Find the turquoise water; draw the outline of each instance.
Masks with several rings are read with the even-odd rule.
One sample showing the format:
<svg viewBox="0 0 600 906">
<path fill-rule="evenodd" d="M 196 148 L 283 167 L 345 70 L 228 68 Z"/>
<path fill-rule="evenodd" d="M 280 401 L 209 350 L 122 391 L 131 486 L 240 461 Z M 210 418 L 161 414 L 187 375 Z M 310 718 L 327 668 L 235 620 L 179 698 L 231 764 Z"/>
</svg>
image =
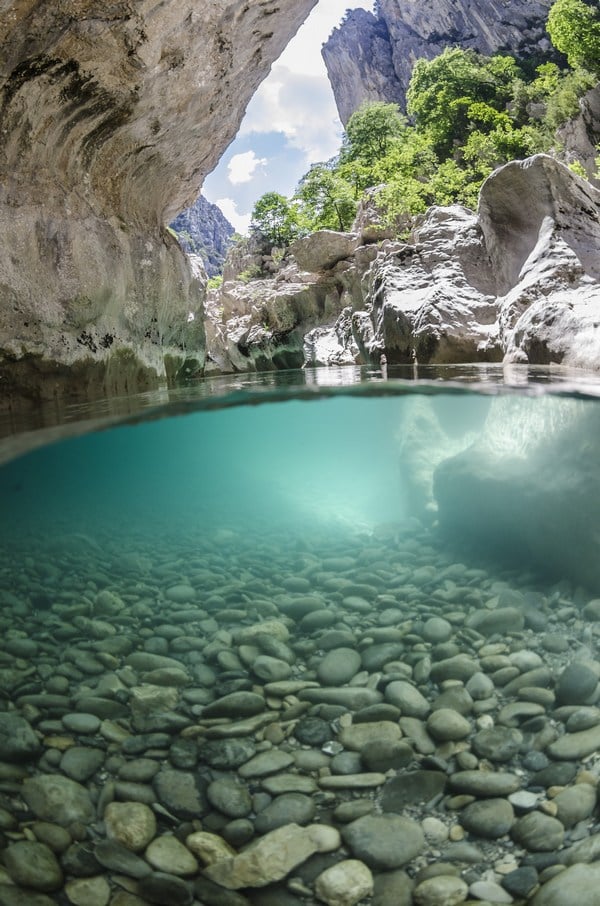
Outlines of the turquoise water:
<svg viewBox="0 0 600 906">
<path fill-rule="evenodd" d="M 44 545 L 57 536 L 81 532 L 95 544 L 116 538 L 129 547 L 211 539 L 218 530 L 232 532 L 241 539 L 287 538 L 335 544 L 361 533 L 367 536 L 386 531 L 421 532 L 446 555 L 529 570 L 543 582 L 565 577 L 576 584 L 596 584 L 598 476 L 596 470 L 599 411 L 595 398 L 576 392 L 547 393 L 539 380 L 520 391 L 492 384 L 469 387 L 429 383 L 369 383 L 349 388 L 295 387 L 289 372 L 290 385 L 258 390 L 259 379 L 216 397 L 192 395 L 145 413 L 149 419 L 54 442 L 17 458 L 0 468 L 0 490 L 3 502 L 0 532 L 6 546 L 26 540 Z"/>
<path fill-rule="evenodd" d="M 188 388 L 11 419 L 24 432 L 0 452 L 0 744 L 0 851 L 15 889 L 0 881 L 1 903 L 65 904 L 81 879 L 101 885 L 99 902 L 124 902 L 117 892 L 133 890 L 141 903 L 265 906 L 319 906 L 321 872 L 358 858 L 367 877 L 360 906 L 426 902 L 411 892 L 429 867 L 450 862 L 445 883 L 482 901 L 547 904 L 556 884 L 570 885 L 570 867 L 554 878 L 554 868 L 587 860 L 599 840 L 595 783 L 600 774 L 600 405 L 595 380 L 573 386 L 562 373 L 516 371 L 505 384 L 498 368 L 429 373 L 430 381 L 385 381 L 356 369 L 225 379 Z M 245 847 L 270 850 L 278 833 L 277 857 L 247 876 Z M 178 876 L 170 855 L 158 859 L 150 848 L 172 843 L 174 834 L 189 862 Z M 34 876 L 40 851 L 31 839 L 58 841 L 56 859 L 44 849 L 45 875 Z M 221 839 L 217 857 L 197 837 L 200 829 Z M 533 838 L 523 825 L 532 816 L 542 824 Z M 51 791 L 63 783 L 68 809 Z M 587 889 L 597 890 L 597 862 Z M 558 819 L 547 817 L 551 797 Z"/>
</svg>

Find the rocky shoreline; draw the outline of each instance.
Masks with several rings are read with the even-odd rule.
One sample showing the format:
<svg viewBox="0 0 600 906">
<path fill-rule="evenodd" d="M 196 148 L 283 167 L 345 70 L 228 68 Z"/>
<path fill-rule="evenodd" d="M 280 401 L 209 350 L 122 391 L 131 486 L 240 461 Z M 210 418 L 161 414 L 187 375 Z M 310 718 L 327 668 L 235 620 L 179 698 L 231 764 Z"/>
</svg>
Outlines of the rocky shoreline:
<svg viewBox="0 0 600 906">
<path fill-rule="evenodd" d="M 461 903 L 593 904 L 599 876 L 600 830 L 596 805 L 600 762 L 600 663 L 596 651 L 600 602 L 563 582 L 542 591 L 527 574 L 493 573 L 454 562 L 411 526 L 410 534 L 396 527 L 344 537 L 221 529 L 192 538 L 130 543 L 114 537 L 57 536 L 52 546 L 16 540 L 2 555 L 2 641 L 0 645 L 0 836 L 2 844 L 1 906 L 192 904 L 210 906 L 312 906 L 321 902 L 334 906 L 450 906 Z"/>
</svg>

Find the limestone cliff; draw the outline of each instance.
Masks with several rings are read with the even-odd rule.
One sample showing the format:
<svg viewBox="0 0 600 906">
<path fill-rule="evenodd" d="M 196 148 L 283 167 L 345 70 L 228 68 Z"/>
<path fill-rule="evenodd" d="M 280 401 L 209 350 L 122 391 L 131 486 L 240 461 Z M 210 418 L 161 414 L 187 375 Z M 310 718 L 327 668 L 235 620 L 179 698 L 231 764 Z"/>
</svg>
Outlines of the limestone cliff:
<svg viewBox="0 0 600 906">
<path fill-rule="evenodd" d="M 321 232 L 295 242 L 281 268 L 267 279 L 245 283 L 227 280 L 215 308 L 221 312 L 213 360 L 223 370 L 253 370 L 258 367 L 280 367 L 277 361 L 291 361 L 281 354 L 293 344 L 295 364 L 379 363 L 384 354 L 389 365 L 481 362 L 510 362 L 600 369 L 600 333 L 597 313 L 600 306 L 600 191 L 551 156 L 539 155 L 511 163 L 495 171 L 482 186 L 477 214 L 459 206 L 435 207 L 417 219 L 408 241 L 373 241 L 374 229 L 358 218 L 356 234 Z"/>
<path fill-rule="evenodd" d="M 235 231 L 217 205 L 212 204 L 201 194 L 193 205 L 180 213 L 171 224 L 171 228 L 176 232 L 179 243 L 188 254 L 197 255 L 201 258 L 208 277 L 221 274 L 231 238 Z"/>
<path fill-rule="evenodd" d="M 342 122 L 346 124 L 352 113 L 365 101 L 382 100 L 403 105 L 413 66 L 417 59 L 435 57 L 448 46 L 470 48 L 486 54 L 504 51 L 520 57 L 540 56 L 548 52 L 550 45 L 545 29 L 545 23 L 552 0 L 481 0 L 476 4 L 468 0 L 434 0 L 430 3 L 423 3 L 418 0 L 379 0 L 376 16 L 357 10 L 348 12 L 344 21 L 323 47 L 323 56 Z"/>
<path fill-rule="evenodd" d="M 196 198 L 202 179 L 234 136 L 250 96 L 317 0 L 142 0 L 136 3 L 101 0 L 25 0 L 19 4 L 0 2 L 0 282 L 0 382 L 51 397 L 77 373 L 81 382 L 100 392 L 130 387 L 185 367 L 198 368 L 203 362 L 202 287 L 164 225 Z"/>
</svg>

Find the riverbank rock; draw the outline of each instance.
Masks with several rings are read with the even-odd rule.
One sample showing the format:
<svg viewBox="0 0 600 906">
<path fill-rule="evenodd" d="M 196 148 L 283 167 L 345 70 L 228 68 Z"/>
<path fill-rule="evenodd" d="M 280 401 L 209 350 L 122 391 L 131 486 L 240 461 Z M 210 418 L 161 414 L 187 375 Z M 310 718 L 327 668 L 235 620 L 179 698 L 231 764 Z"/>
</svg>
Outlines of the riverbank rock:
<svg viewBox="0 0 600 906">
<path fill-rule="evenodd" d="M 26 393 L 51 398 L 84 385 L 89 393 L 120 392 L 202 368 L 204 360 L 203 275 L 195 276 L 180 247 L 163 225 L 196 198 L 201 182 L 235 135 L 246 106 L 260 82 L 311 9 L 316 0 L 222 4 L 205 1 L 192 7 L 170 0 L 155 7 L 123 8 L 116 16 L 102 0 L 91 0 L 68 10 L 49 4 L 0 10 L 0 87 L 3 127 L 0 139 L 0 230 L 6 238 L 0 253 L 0 372 L 6 398 Z"/>
</svg>

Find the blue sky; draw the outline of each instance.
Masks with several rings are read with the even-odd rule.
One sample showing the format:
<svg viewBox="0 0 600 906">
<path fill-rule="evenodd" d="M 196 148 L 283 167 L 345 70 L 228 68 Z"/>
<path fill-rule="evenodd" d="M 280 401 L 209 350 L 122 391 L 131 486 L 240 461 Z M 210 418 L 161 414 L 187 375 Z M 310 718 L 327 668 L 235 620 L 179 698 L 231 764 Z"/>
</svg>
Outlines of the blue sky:
<svg viewBox="0 0 600 906">
<path fill-rule="evenodd" d="M 313 163 L 327 159 L 338 151 L 342 130 L 321 54 L 321 47 L 335 27 L 341 22 L 347 9 L 359 7 L 372 10 L 373 0 L 321 0 L 276 63 L 250 103 L 236 138 L 226 151 L 216 169 L 205 180 L 203 194 L 212 202 L 217 204 L 239 233 L 247 230 L 252 209 L 256 200 L 267 191 L 276 191 L 288 196 L 293 192 L 299 179 Z"/>
</svg>

